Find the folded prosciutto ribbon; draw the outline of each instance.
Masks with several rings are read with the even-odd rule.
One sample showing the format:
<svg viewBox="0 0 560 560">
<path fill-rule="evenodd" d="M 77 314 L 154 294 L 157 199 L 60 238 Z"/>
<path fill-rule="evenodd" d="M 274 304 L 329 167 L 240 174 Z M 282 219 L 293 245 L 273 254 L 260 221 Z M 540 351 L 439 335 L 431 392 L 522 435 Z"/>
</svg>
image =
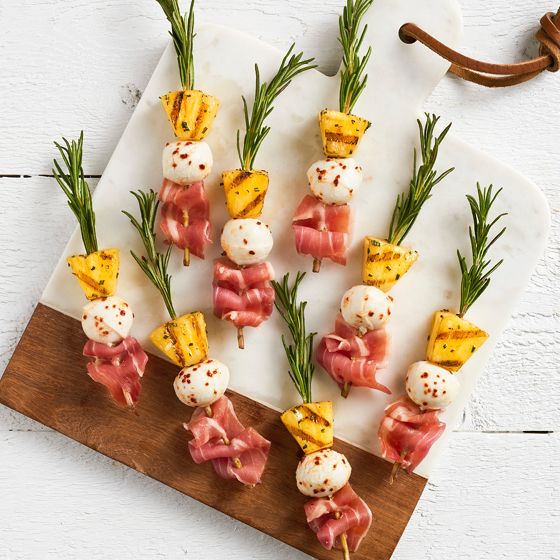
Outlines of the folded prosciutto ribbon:
<svg viewBox="0 0 560 560">
<path fill-rule="evenodd" d="M 209 203 L 202 181 L 183 186 L 166 179 L 165 178 L 159 193 L 159 198 L 162 203 L 160 227 L 167 242 L 175 245 L 181 249 L 188 249 L 191 253 L 200 258 L 204 258 L 206 246 L 211 243 L 211 229 L 209 219 Z"/>
<path fill-rule="evenodd" d="M 423 411 L 414 403 L 407 398 L 401 398 L 386 408 L 384 417 L 380 425 L 378 435 L 381 447 L 382 456 L 389 461 L 396 463 L 409 472 L 413 471 L 424 459 L 434 443 L 440 438 L 444 431 L 446 426 L 438 417 L 440 410 Z"/>
<path fill-rule="evenodd" d="M 216 259 L 214 266 L 213 293 L 214 314 L 219 318 L 231 322 L 238 328 L 249 327 L 257 327 L 271 315 L 274 305 L 275 293 L 270 281 L 274 279 L 274 273 L 271 265 L 267 262 L 245 267 L 240 267 L 228 259 Z"/>
<path fill-rule="evenodd" d="M 316 358 L 319 363 L 342 389 L 348 386 L 365 387 L 378 390 L 388 394 L 392 391 L 376 380 L 377 370 L 383 367 L 388 347 L 388 336 L 386 330 L 382 328 L 369 331 L 362 336 L 338 314 L 336 319 L 334 332 L 323 337 L 316 351 Z"/>
<path fill-rule="evenodd" d="M 87 364 L 88 374 L 93 380 L 104 385 L 108 390 L 115 401 L 119 404 L 133 407 L 138 401 L 141 391 L 140 379 L 144 373 L 148 357 L 135 338 L 128 336 L 117 344 L 111 345 L 88 340 L 83 349 L 83 356 L 95 359 Z"/>
<path fill-rule="evenodd" d="M 319 261 L 326 258 L 342 265 L 346 264 L 347 247 L 350 240 L 351 210 L 348 205 L 326 205 L 311 195 L 306 195 L 297 208 L 294 215 L 292 225 L 295 236 L 296 249 L 299 254 L 310 255 Z"/>
<path fill-rule="evenodd" d="M 368 506 L 355 492 L 348 482 L 344 487 L 329 498 L 313 498 L 304 505 L 308 525 L 315 533 L 322 546 L 328 550 L 335 548 L 339 550 L 343 548 L 340 541 L 341 535 L 346 535 L 348 548 L 351 553 L 356 551 L 372 523 L 372 513 Z"/>
<path fill-rule="evenodd" d="M 216 472 L 221 478 L 238 481 L 248 486 L 254 486 L 260 482 L 266 464 L 271 443 L 251 427 L 245 428 L 237 418 L 231 402 L 226 396 L 222 396 L 219 400 L 211 405 L 211 417 L 207 408 L 196 408 L 189 423 L 184 424 L 185 429 L 193 434 L 193 439 L 188 442 L 189 451 L 194 462 L 198 464 L 211 460 Z"/>
</svg>

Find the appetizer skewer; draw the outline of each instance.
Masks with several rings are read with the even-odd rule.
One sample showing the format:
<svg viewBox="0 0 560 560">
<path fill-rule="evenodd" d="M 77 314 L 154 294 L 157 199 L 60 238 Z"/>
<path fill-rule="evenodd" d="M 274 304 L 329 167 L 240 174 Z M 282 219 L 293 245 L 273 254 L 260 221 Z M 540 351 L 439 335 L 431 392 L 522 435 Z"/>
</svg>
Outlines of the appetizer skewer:
<svg viewBox="0 0 560 560">
<path fill-rule="evenodd" d="M 156 250 L 155 220 L 159 203 L 155 192 L 132 192 L 138 203 L 141 217 L 140 222 L 128 212 L 124 212 L 138 232 L 144 245 L 145 255 L 139 256 L 131 251 L 132 255 L 141 269 L 161 294 L 170 319 L 151 333 L 150 339 L 170 360 L 181 368 L 174 382 L 174 390 L 179 400 L 187 406 L 196 408 L 189 422 L 183 427 L 195 437 L 187 443 L 194 463 L 211 461 L 216 472 L 221 478 L 238 481 L 251 487 L 260 482 L 268 457 L 270 442 L 252 428 L 245 428 L 237 418 L 232 403 L 225 394 L 230 378 L 229 369 L 225 364 L 208 357 L 208 344 L 204 314 L 198 311 L 178 317 L 172 300 L 171 277 L 167 271 L 171 249 L 171 245 L 163 255 Z"/>
<path fill-rule="evenodd" d="M 317 349 L 317 361 L 341 388 L 343 397 L 347 397 L 352 386 L 375 389 L 390 394 L 390 390 L 376 380 L 376 373 L 384 364 L 388 348 L 389 340 L 384 327 L 392 313 L 393 297 L 386 293 L 417 259 L 417 252 L 399 246 L 414 223 L 423 205 L 431 195 L 432 189 L 450 173 L 452 168 L 439 175 L 434 169 L 437 159 L 439 146 L 448 132 L 450 125 L 434 140 L 434 131 L 439 117 L 426 115 L 426 125 L 418 121 L 422 159 L 422 163 L 417 167 L 416 149 L 414 153 L 413 174 L 408 192 L 399 195 L 392 217 L 388 241 L 366 236 L 364 247 L 363 276 L 364 285 L 353 287 L 344 294 L 341 304 L 341 313 L 336 319 L 334 332 L 324 337 Z"/>
<path fill-rule="evenodd" d="M 374 0 L 348 0 L 339 21 L 340 41 L 343 51 L 343 61 L 339 97 L 339 111 L 324 109 L 319 116 L 323 150 L 326 158 L 313 163 L 308 170 L 307 177 L 312 194 L 305 196 L 296 209 L 292 222 L 295 236 L 296 251 L 300 254 L 314 256 L 313 272 L 319 272 L 322 260 L 327 258 L 338 264 L 345 265 L 347 248 L 351 235 L 351 210 L 348 204 L 362 183 L 362 167 L 352 158 L 364 133 L 370 126 L 370 121 L 350 113 L 367 84 L 367 76 L 364 71 L 372 52 L 370 46 L 361 59 L 359 53 L 367 31 L 367 25 L 360 31 L 361 20 Z"/>
<path fill-rule="evenodd" d="M 125 300 L 115 295 L 119 270 L 119 250 L 115 248 L 99 250 L 91 194 L 82 169 L 83 145 L 83 131 L 78 140 L 69 141 L 63 138 L 63 144 L 55 143 L 66 169 L 55 159 L 52 173 L 68 199 L 68 203 L 78 221 L 86 254 L 68 257 L 68 264 L 90 303 L 84 306 L 81 319 L 82 328 L 88 339 L 83 350 L 84 356 L 92 359 L 87 365 L 88 374 L 95 381 L 104 385 L 116 403 L 133 408 L 138 401 L 141 390 L 140 378 L 143 376 L 148 359 L 137 340 L 129 335 L 134 317 L 132 310 Z"/>
<path fill-rule="evenodd" d="M 277 295 L 275 306 L 290 330 L 290 343 L 282 336 L 282 341 L 290 368 L 289 374 L 303 402 L 287 410 L 281 416 L 282 422 L 301 448 L 304 454 L 296 469 L 296 484 L 301 493 L 311 498 L 304 506 L 306 518 L 310 528 L 315 532 L 322 546 L 329 550 L 336 548 L 342 550 L 344 559 L 350 559 L 350 552 L 356 551 L 372 523 L 372 514 L 368 506 L 355 492 L 349 483 L 352 469 L 346 457 L 333 449 L 334 442 L 333 427 L 333 409 L 331 401 L 312 402 L 312 382 L 314 367 L 312 360 L 314 333 L 307 333 L 305 317 L 306 302 L 298 302 L 298 288 L 306 273 L 298 273 L 294 283 L 290 285 L 288 273 L 280 282 L 272 282 Z"/>
<path fill-rule="evenodd" d="M 222 185 L 224 189 L 227 209 L 232 219 L 225 224 L 221 237 L 221 244 L 227 258 L 215 260 L 213 285 L 214 313 L 219 318 L 233 323 L 237 328 L 238 347 L 244 349 L 244 327 L 257 327 L 270 316 L 273 310 L 274 292 L 270 282 L 274 277 L 273 267 L 266 260 L 273 246 L 273 240 L 269 226 L 260 219 L 269 183 L 268 171 L 254 169 L 255 160 L 262 143 L 270 131 L 270 127 L 265 124 L 266 118 L 272 113 L 274 100 L 288 87 L 295 76 L 314 67 L 311 63 L 313 59 L 302 60 L 303 53 L 293 54 L 293 44 L 283 58 L 275 76 L 268 82 L 262 82 L 259 67 L 255 64 L 255 97 L 250 115 L 246 98 L 242 97 L 246 131 L 241 143 L 241 131 L 237 131 L 237 147 L 241 168 L 222 172 Z"/>
<path fill-rule="evenodd" d="M 209 145 L 203 141 L 211 126 L 219 108 L 219 101 L 214 97 L 194 88 L 194 58 L 193 54 L 194 30 L 194 0 L 191 1 L 189 13 L 181 16 L 177 0 L 157 0 L 170 23 L 173 41 L 176 52 L 182 89 L 165 94 L 160 100 L 178 141 L 166 143 L 162 157 L 162 163 L 164 180 L 159 195 L 162 205 L 160 227 L 166 241 L 182 249 L 184 266 L 189 266 L 191 253 L 200 258 L 204 258 L 206 246 L 211 243 L 211 230 L 209 218 L 209 204 L 204 187 L 204 181 L 212 171 L 213 159 Z"/>
<path fill-rule="evenodd" d="M 439 419 L 439 414 L 449 406 L 460 392 L 460 384 L 455 374 L 490 336 L 483 330 L 464 319 L 464 315 L 489 286 L 491 274 L 502 264 L 503 259 L 493 264 L 488 257 L 489 248 L 505 233 L 505 227 L 490 240 L 490 233 L 493 227 L 505 214 L 501 214 L 491 219 L 489 213 L 501 189 L 494 193 L 492 185 L 483 189 L 477 184 L 477 198 L 467 194 L 474 225 L 468 229 L 471 247 L 471 267 L 467 266 L 466 258 L 457 251 L 462 278 L 459 312 L 455 314 L 443 309 L 435 313 L 432 330 L 428 338 L 427 361 L 414 362 L 408 369 L 405 380 L 406 396 L 387 407 L 378 434 L 383 457 L 394 462 L 390 483 L 394 480 L 399 468 L 412 471 L 421 463 L 433 445 L 445 431 L 445 423 Z"/>
</svg>

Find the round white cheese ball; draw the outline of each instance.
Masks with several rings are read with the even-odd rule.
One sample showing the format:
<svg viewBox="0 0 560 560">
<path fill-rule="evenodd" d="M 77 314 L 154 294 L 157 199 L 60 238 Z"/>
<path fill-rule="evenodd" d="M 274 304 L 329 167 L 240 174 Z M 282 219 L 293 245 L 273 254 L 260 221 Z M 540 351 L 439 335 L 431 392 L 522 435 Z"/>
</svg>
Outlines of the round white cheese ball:
<svg viewBox="0 0 560 560">
<path fill-rule="evenodd" d="M 323 497 L 331 496 L 346 485 L 351 475 L 351 467 L 348 461 L 344 455 L 329 448 L 311 454 L 304 457 L 298 465 L 296 472 L 296 479 L 298 490 L 304 495 L 318 498 Z"/>
<path fill-rule="evenodd" d="M 231 219 L 225 225 L 221 237 L 221 244 L 223 249 L 230 260 L 241 266 L 257 264 L 265 261 L 273 247 L 273 238 L 269 226 L 260 220 L 256 219 Z"/>
<path fill-rule="evenodd" d="M 130 307 L 126 301 L 120 297 L 116 296 L 96 299 L 87 304 L 83 309 L 82 318 L 82 328 L 87 337 L 93 341 L 108 344 L 115 344 L 127 337 L 133 323 L 134 315 Z"/>
<path fill-rule="evenodd" d="M 176 377 L 174 383 L 174 387 L 176 394 L 180 401 L 189 406 L 194 407 L 205 407 L 210 405 L 220 399 L 224 394 L 229 383 L 230 375 L 228 367 L 224 364 L 214 359 L 209 359 L 192 366 L 183 368 Z"/>
<path fill-rule="evenodd" d="M 382 327 L 389 320 L 392 310 L 392 297 L 375 287 L 363 285 L 359 285 L 351 288 L 344 295 L 341 302 L 341 312 L 345 321 L 355 328 L 361 330 L 374 330 Z"/>
<path fill-rule="evenodd" d="M 325 160 L 320 160 L 314 163 L 308 170 L 307 175 L 310 187 L 315 197 L 325 204 L 339 205 L 348 204 L 362 183 L 362 169 L 353 158 L 330 158 Z"/>
<path fill-rule="evenodd" d="M 406 390 L 408 397 L 422 409 L 432 410 L 445 408 L 451 404 L 458 394 L 460 390 L 460 383 L 452 373 L 445 369 L 425 361 L 420 361 L 412 364 L 407 371 L 406 380 Z"/>
<path fill-rule="evenodd" d="M 167 179 L 181 185 L 188 185 L 203 180 L 210 174 L 213 163 L 212 153 L 208 144 L 204 142 L 184 141 L 169 142 L 164 148 L 162 158 L 163 176 Z"/>
</svg>

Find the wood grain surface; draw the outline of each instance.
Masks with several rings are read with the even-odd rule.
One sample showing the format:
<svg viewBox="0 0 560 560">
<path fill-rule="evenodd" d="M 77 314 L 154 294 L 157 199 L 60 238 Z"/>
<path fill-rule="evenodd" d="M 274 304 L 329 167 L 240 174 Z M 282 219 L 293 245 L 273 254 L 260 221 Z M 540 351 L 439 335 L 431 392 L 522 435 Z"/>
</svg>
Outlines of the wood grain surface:
<svg viewBox="0 0 560 560">
<path fill-rule="evenodd" d="M 11 408 L 44 424 L 91 448 L 278 539 L 320 559 L 339 558 L 338 551 L 325 552 L 307 526 L 303 511 L 304 497 L 296 490 L 294 473 L 298 462 L 296 445 L 283 427 L 276 411 L 236 393 L 229 393 L 241 422 L 254 427 L 273 443 L 262 484 L 253 489 L 219 479 L 210 464 L 197 465 L 191 460 L 186 444 L 188 437 L 182 426 L 192 412 L 179 402 L 171 385 L 177 370 L 176 366 L 151 355 L 143 381 L 143 393 L 135 413 L 121 409 L 111 402 L 102 386 L 93 383 L 86 373 L 86 359 L 82 355 L 84 336 L 79 322 L 39 303 L 0 382 L 0 402 Z M 392 487 L 388 485 L 389 463 L 339 440 L 335 447 L 348 457 L 353 467 L 352 485 L 371 507 L 374 515 L 374 524 L 358 552 L 353 555 L 354 560 L 389 560 L 427 482 L 423 477 L 402 475 Z"/>
</svg>

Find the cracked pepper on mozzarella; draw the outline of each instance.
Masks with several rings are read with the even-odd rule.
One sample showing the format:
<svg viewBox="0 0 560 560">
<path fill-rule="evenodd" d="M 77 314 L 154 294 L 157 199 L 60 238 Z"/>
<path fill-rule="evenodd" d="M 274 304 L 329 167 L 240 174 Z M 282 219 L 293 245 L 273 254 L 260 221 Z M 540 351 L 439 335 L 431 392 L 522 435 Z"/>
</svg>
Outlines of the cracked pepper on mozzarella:
<svg viewBox="0 0 560 560">
<path fill-rule="evenodd" d="M 210 174 L 213 163 L 213 159 L 211 151 L 207 143 L 201 141 L 197 142 L 193 141 L 178 141 L 169 143 L 164 147 L 162 158 L 163 176 L 167 179 L 173 182 L 184 186 L 204 180 Z"/>
<path fill-rule="evenodd" d="M 133 323 L 134 315 L 130 307 L 126 301 L 120 297 L 116 296 L 96 299 L 84 306 L 82 316 L 82 327 L 84 332 L 89 339 L 99 343 L 110 344 L 115 344 L 127 337 Z"/>
<path fill-rule="evenodd" d="M 305 495 L 317 498 L 331 496 L 346 485 L 351 475 L 351 467 L 348 461 L 344 455 L 331 449 L 325 449 L 306 456 L 299 462 L 296 472 L 296 479 L 298 490 Z"/>
<path fill-rule="evenodd" d="M 407 371 L 406 380 L 406 392 L 410 399 L 414 402 L 422 409 L 440 409 L 445 408 L 451 404 L 458 394 L 460 390 L 460 384 L 454 375 L 445 369 L 425 361 L 420 361 L 412 364 Z"/>
<path fill-rule="evenodd" d="M 341 302 L 341 312 L 345 321 L 355 328 L 361 330 L 374 330 L 382 327 L 388 320 L 391 314 L 393 298 L 376 287 L 362 285 L 351 287 L 344 295 Z"/>
<path fill-rule="evenodd" d="M 320 160 L 311 165 L 307 173 L 310 188 L 316 198 L 325 204 L 330 205 L 343 205 L 349 203 L 355 193 L 362 183 L 362 169 L 353 158 L 332 158 L 324 160 Z"/>
<path fill-rule="evenodd" d="M 223 249 L 230 260 L 241 266 L 252 265 L 264 262 L 272 249 L 273 245 L 273 238 L 269 226 L 260 220 L 256 219 L 231 219 L 224 226 L 221 238 L 221 244 Z"/>
<path fill-rule="evenodd" d="M 224 364 L 214 359 L 209 359 L 189 367 L 183 368 L 176 377 L 174 383 L 174 387 L 176 394 L 180 401 L 189 406 L 194 407 L 205 407 L 211 405 L 223 396 L 229 383 L 230 375 L 228 367 Z"/>
</svg>

